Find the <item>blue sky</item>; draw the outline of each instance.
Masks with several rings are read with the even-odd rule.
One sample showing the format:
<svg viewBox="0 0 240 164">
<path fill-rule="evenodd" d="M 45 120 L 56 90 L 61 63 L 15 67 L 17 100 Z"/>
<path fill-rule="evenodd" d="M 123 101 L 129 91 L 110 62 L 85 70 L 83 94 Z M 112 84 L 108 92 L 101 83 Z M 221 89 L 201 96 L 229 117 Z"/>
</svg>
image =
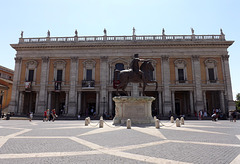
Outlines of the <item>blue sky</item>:
<svg viewBox="0 0 240 164">
<path fill-rule="evenodd" d="M 220 34 L 220 28 L 222 28 L 227 40 L 232 40 L 236 42 L 228 49 L 230 57 L 230 68 L 232 80 L 233 94 L 234 100 L 237 93 L 240 93 L 240 87 L 239 83 L 240 79 L 239 71 L 240 51 L 240 0 L 203 0 L 199 1 L 187 0 L 33 0 L 2 0 L 0 3 L 0 19 L 1 23 L 0 30 L 0 65 L 14 70 L 14 59 L 16 52 L 10 46 L 10 44 L 17 43 L 20 36 L 20 32 L 24 30 L 24 37 L 45 37 L 48 30 L 51 30 L 51 36 L 73 36 L 76 28 L 79 36 L 84 36 L 103 35 L 103 29 L 106 28 L 108 35 L 131 35 L 133 26 L 136 30 L 136 35 L 154 35 L 161 34 L 162 28 L 165 28 L 165 35 L 191 35 L 190 27 L 194 28 L 196 35 Z"/>
</svg>

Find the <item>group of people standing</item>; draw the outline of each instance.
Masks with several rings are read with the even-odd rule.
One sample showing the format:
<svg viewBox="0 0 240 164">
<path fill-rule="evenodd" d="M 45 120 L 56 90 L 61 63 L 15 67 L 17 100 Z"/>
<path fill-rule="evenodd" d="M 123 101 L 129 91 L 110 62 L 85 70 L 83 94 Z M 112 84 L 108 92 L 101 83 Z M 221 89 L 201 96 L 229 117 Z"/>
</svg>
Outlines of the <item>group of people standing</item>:
<svg viewBox="0 0 240 164">
<path fill-rule="evenodd" d="M 51 112 L 48 108 L 45 112 L 44 110 L 44 115 L 43 122 L 51 121 L 51 119 L 54 123 L 55 120 L 58 116 L 57 117 L 55 109 L 52 109 Z"/>
</svg>

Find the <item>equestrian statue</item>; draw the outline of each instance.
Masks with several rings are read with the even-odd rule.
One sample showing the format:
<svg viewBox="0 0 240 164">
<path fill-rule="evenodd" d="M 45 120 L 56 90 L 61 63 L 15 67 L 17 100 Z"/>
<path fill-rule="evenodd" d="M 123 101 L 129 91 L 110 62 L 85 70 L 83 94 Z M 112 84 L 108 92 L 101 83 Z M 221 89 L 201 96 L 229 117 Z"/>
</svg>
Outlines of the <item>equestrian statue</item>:
<svg viewBox="0 0 240 164">
<path fill-rule="evenodd" d="M 156 91 L 158 87 L 158 84 L 156 80 L 152 80 L 151 77 L 151 72 L 154 71 L 154 68 L 149 60 L 140 59 L 138 55 L 139 54 L 135 54 L 133 59 L 130 64 L 130 69 L 122 70 L 123 71 L 115 70 L 115 76 L 117 72 L 118 74 L 119 72 L 119 79 L 117 82 L 118 85 L 116 87 L 118 96 L 119 95 L 120 95 L 118 91 L 121 88 L 123 92 L 127 95 L 129 94 L 125 91 L 125 89 L 130 82 L 133 83 L 139 83 L 141 87 L 141 83 L 143 83 L 142 90 L 144 96 L 145 94 L 145 89 L 147 84 L 150 83 L 155 83 L 156 87 Z M 143 62 L 140 67 L 139 66 L 139 62 Z"/>
</svg>

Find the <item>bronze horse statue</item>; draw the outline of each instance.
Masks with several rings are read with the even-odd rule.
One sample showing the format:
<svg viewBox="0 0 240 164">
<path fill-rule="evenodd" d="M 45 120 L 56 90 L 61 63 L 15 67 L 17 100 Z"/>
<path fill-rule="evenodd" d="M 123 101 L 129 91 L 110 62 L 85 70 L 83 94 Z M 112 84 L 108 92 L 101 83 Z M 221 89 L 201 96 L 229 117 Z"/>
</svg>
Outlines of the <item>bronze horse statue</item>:
<svg viewBox="0 0 240 164">
<path fill-rule="evenodd" d="M 150 61 L 144 61 L 142 65 L 141 64 L 140 69 L 143 74 L 134 72 L 130 69 L 128 70 L 124 70 L 120 71 L 119 76 L 119 85 L 116 87 L 118 96 L 119 94 L 118 89 L 122 88 L 121 89 L 127 96 L 128 94 L 125 90 L 128 84 L 128 83 L 132 82 L 133 83 L 140 83 L 140 86 L 142 82 L 143 83 L 142 92 L 143 90 L 143 95 L 145 95 L 145 90 L 147 83 L 155 83 L 156 87 L 156 91 L 158 87 L 158 84 L 156 80 L 151 80 L 150 72 L 154 71 L 154 67 L 152 65 Z"/>
</svg>

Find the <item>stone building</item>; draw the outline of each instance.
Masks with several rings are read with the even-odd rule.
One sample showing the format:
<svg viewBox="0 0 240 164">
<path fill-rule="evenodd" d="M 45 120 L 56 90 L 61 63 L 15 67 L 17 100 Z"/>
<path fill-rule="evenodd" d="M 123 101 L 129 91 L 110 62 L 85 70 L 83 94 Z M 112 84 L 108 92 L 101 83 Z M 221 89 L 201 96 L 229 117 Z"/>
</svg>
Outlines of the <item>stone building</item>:
<svg viewBox="0 0 240 164">
<path fill-rule="evenodd" d="M 11 99 L 12 87 L 13 83 L 13 79 L 14 71 L 5 67 L 1 66 L 0 67 L 0 108 L 2 108 L 2 112 L 5 113 L 7 112 L 7 109 Z"/>
<path fill-rule="evenodd" d="M 38 115 L 42 115 L 44 110 L 55 108 L 58 114 L 63 116 L 90 115 L 96 112 L 97 115 L 102 115 L 105 111 L 114 116 L 115 111 L 112 99 L 116 94 L 116 89 L 113 88 L 113 79 L 117 80 L 114 74 L 115 69 L 122 70 L 128 68 L 134 54 L 138 53 L 141 59 L 150 59 L 155 69 L 152 73 L 152 79 L 157 80 L 159 86 L 156 91 L 154 85 L 147 86 L 146 91 L 146 95 L 155 97 L 156 99 L 152 104 L 153 115 L 168 116 L 170 111 L 177 115 L 192 115 L 200 110 L 204 110 L 211 114 L 213 109 L 219 108 L 224 114 L 230 109 L 235 109 L 235 105 L 233 101 L 229 64 L 229 57 L 227 48 L 233 44 L 233 41 L 226 41 L 222 30 L 220 35 L 196 35 L 193 33 L 190 35 L 165 35 L 165 32 L 161 35 L 137 35 L 133 32 L 132 36 L 107 36 L 106 30 L 103 36 L 78 36 L 77 30 L 74 37 L 51 37 L 49 31 L 47 37 L 37 38 L 23 38 L 22 34 L 18 44 L 10 44 L 17 51 L 15 61 L 15 70 L 12 95 L 10 106 L 10 110 L 19 114 L 25 114 L 31 111 Z M 126 89 L 130 94 L 132 89 L 131 83 Z"/>
</svg>

